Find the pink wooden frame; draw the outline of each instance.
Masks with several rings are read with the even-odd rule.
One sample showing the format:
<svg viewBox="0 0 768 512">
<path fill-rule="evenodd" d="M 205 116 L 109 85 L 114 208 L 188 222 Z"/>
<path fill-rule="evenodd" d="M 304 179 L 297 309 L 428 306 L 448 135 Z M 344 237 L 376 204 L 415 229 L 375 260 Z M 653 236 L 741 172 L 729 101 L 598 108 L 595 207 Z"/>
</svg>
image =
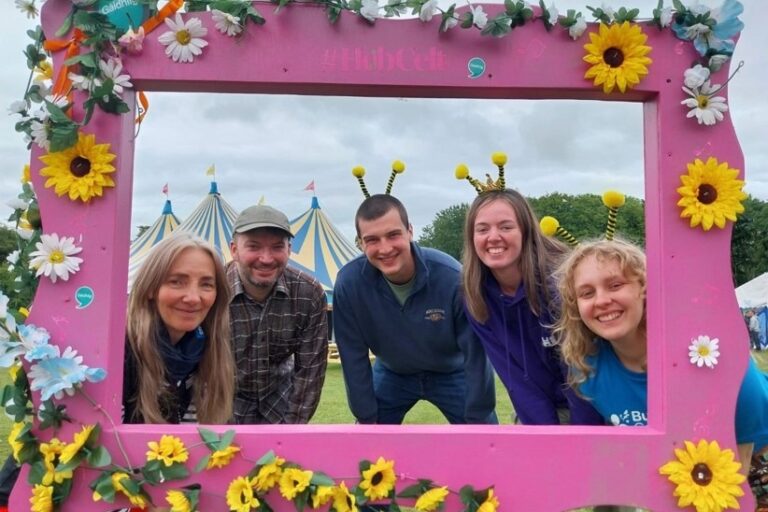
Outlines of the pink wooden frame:
<svg viewBox="0 0 768 512">
<path fill-rule="evenodd" d="M 547 34 L 540 23 L 529 24 L 500 39 L 482 37 L 474 30 L 437 33 L 438 18 L 425 25 L 418 20 L 378 20 L 374 28 L 347 12 L 332 26 L 321 9 L 311 5 L 291 5 L 277 15 L 265 6 L 266 25 L 251 28 L 240 42 L 216 32 L 209 12 L 182 15 L 199 17 L 207 28 L 209 45 L 193 64 L 176 64 L 167 58 L 157 40 L 165 26 L 147 35 L 143 54 L 123 60 L 137 90 L 284 93 L 327 95 L 618 100 L 644 103 L 646 227 L 649 275 L 649 426 L 641 428 L 430 426 L 285 426 L 237 427 L 236 442 L 252 461 L 271 449 L 286 458 L 355 484 L 359 459 L 394 458 L 396 472 L 403 478 L 429 478 L 455 489 L 469 483 L 479 488 L 494 485 L 503 510 L 558 510 L 603 503 L 631 504 L 657 510 L 676 509 L 673 487 L 657 470 L 685 440 L 709 439 L 735 449 L 733 416 L 736 393 L 747 362 L 747 335 L 735 300 L 729 263 L 731 227 L 704 232 L 679 217 L 677 188 L 690 160 L 712 156 L 742 170 L 744 161 L 730 118 L 711 128 L 685 118 L 681 89 L 683 72 L 697 56 L 692 45 L 674 38 L 670 31 L 644 27 L 652 47 L 650 73 L 633 92 L 606 95 L 582 77 L 588 66 L 582 61 L 586 35 L 574 43 L 561 28 Z M 54 342 L 75 347 L 86 356 L 86 364 L 108 368 L 107 381 L 86 388 L 109 415 L 119 419 L 120 411 L 134 145 L 132 117 L 97 113 L 86 129 L 116 152 L 116 187 L 85 205 L 56 197 L 39 176 L 39 151 L 32 151 L 32 171 L 46 230 L 82 240 L 83 269 L 68 282 L 41 282 L 30 321 L 50 330 Z M 70 414 L 83 423 L 102 423 L 102 441 L 120 463 L 115 434 L 121 437 L 134 464 L 143 465 L 147 443 L 171 431 L 191 446 L 200 442 L 195 426 L 119 425 L 113 429 L 99 410 L 78 397 L 68 400 Z M 224 495 L 230 480 L 249 471 L 253 464 L 239 457 L 228 467 L 193 475 L 186 481 L 149 491 L 160 505 L 166 490 L 199 481 L 203 486 L 201 510 L 225 510 Z M 689 365 L 687 346 L 698 334 L 720 338 L 722 355 L 715 370 Z M 110 509 L 106 503 L 93 503 L 87 486 L 97 473 L 80 469 L 75 477 L 75 488 L 63 509 L 84 512 Z M 45 34 L 54 34 L 70 2 L 47 1 L 43 18 Z M 93 287 L 96 302 L 86 309 L 76 309 L 74 291 L 83 284 Z M 475 56 L 484 58 L 488 69 L 480 79 L 467 78 L 467 61 Z M 13 510 L 27 510 L 30 489 L 20 483 L 13 496 Z M 208 451 L 204 446 L 191 449 L 190 468 Z M 277 496 L 269 502 L 284 511 L 294 507 Z M 123 98 L 134 106 L 134 93 L 127 90 Z M 458 510 L 458 501 L 451 497 L 447 510 Z M 494 14 L 501 7 L 489 5 L 484 9 Z M 168 134 L 168 144 L 179 134 Z M 254 176 L 254 183 L 269 176 Z"/>
</svg>

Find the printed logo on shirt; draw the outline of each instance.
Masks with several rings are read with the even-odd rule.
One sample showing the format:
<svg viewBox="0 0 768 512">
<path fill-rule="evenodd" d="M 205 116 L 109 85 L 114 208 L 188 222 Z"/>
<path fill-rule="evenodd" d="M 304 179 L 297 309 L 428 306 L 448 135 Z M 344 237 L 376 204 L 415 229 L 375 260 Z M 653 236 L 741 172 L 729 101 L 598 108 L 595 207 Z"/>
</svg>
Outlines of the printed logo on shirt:
<svg viewBox="0 0 768 512">
<path fill-rule="evenodd" d="M 426 310 L 424 319 L 434 322 L 438 322 L 445 319 L 445 310 L 441 309 L 429 309 Z"/>
<path fill-rule="evenodd" d="M 646 412 L 625 410 L 623 413 L 615 414 L 611 414 L 610 417 L 611 424 L 615 426 L 643 426 L 647 425 L 647 417 Z"/>
<path fill-rule="evenodd" d="M 541 339 L 542 346 L 547 348 L 555 346 L 557 344 L 555 339 L 551 336 L 542 336 Z"/>
</svg>

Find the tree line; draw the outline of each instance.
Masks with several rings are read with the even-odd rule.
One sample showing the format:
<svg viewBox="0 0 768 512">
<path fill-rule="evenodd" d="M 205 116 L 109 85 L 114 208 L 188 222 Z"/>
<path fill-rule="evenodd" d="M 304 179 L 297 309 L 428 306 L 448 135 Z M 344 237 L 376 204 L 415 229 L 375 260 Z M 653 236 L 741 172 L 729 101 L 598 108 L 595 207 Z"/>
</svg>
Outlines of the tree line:
<svg viewBox="0 0 768 512">
<path fill-rule="evenodd" d="M 744 201 L 745 213 L 740 216 L 733 230 L 731 250 L 731 263 L 735 286 L 739 286 L 768 270 L 768 203 L 750 196 Z M 559 221 L 560 225 L 579 240 L 602 237 L 607 226 L 608 209 L 603 205 L 601 196 L 593 194 L 572 195 L 561 193 L 553 193 L 528 200 L 538 217 L 553 216 Z M 469 205 L 464 203 L 451 206 L 437 213 L 433 221 L 424 228 L 418 242 L 422 245 L 439 249 L 461 261 L 464 224 Z M 617 233 L 623 238 L 644 247 L 645 243 L 644 220 L 644 200 L 627 196 L 625 205 L 618 210 Z"/>
</svg>

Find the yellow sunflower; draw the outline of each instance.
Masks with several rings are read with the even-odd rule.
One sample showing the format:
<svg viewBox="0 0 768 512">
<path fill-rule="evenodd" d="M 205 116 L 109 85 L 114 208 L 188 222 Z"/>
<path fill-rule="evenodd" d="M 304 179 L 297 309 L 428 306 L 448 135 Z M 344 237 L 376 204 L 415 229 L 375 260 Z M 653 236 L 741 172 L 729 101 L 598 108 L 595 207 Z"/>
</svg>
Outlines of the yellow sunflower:
<svg viewBox="0 0 768 512">
<path fill-rule="evenodd" d="M 170 512 L 192 512 L 192 507 L 191 503 L 187 497 L 182 491 L 174 490 L 169 490 L 166 495 L 166 500 L 171 507 Z"/>
<path fill-rule="evenodd" d="M 279 483 L 280 494 L 287 500 L 292 500 L 309 486 L 313 473 L 312 471 L 306 471 L 299 468 L 289 468 L 282 471 Z"/>
<path fill-rule="evenodd" d="M 53 487 L 44 485 L 35 484 L 34 488 L 32 492 L 32 496 L 29 500 L 32 512 L 53 512 Z"/>
<path fill-rule="evenodd" d="M 428 490 L 418 498 L 414 506 L 415 509 L 420 512 L 431 512 L 437 510 L 443 502 L 445 498 L 449 493 L 447 487 L 436 487 Z"/>
<path fill-rule="evenodd" d="M 688 173 L 681 176 L 682 185 L 677 190 L 681 197 L 677 205 L 682 207 L 681 218 L 690 218 L 690 227 L 701 225 L 704 231 L 708 231 L 714 225 L 724 229 L 726 220 L 737 221 L 737 214 L 744 213 L 744 207 L 741 202 L 748 196 L 741 190 L 745 183 L 737 178 L 739 171 L 729 167 L 727 162 L 719 163 L 716 158 L 710 156 L 705 163 L 698 159 L 687 165 Z"/>
<path fill-rule="evenodd" d="M 111 477 L 113 487 L 116 491 L 120 492 L 128 498 L 131 504 L 142 509 L 147 507 L 147 500 L 142 494 L 133 494 L 122 484 L 126 480 L 130 480 L 130 477 L 127 473 L 118 471 L 112 474 Z"/>
<path fill-rule="evenodd" d="M 313 509 L 318 509 L 326 504 L 334 497 L 335 492 L 335 487 L 329 486 L 318 486 L 314 492 L 311 497 L 311 505 Z"/>
<path fill-rule="evenodd" d="M 358 509 L 356 505 L 356 499 L 354 494 L 350 493 L 345 484 L 343 481 L 335 488 L 333 509 L 337 512 L 358 512 Z"/>
<path fill-rule="evenodd" d="M 236 453 L 240 452 L 240 448 L 238 446 L 230 445 L 222 450 L 218 450 L 213 452 L 206 466 L 206 469 L 219 468 L 224 467 L 230 463 Z"/>
<path fill-rule="evenodd" d="M 599 33 L 589 32 L 591 42 L 583 46 L 587 53 L 582 59 L 591 65 L 583 77 L 587 79 L 594 79 L 594 86 L 602 86 L 605 93 L 611 93 L 616 86 L 623 92 L 636 86 L 648 72 L 647 66 L 653 61 L 646 55 L 651 51 L 651 47 L 644 44 L 647 39 L 639 25 L 624 22 L 620 24 L 607 25 L 600 23 Z"/>
<path fill-rule="evenodd" d="M 477 512 L 496 512 L 499 506 L 499 502 L 497 497 L 494 494 L 493 488 L 488 490 L 488 494 L 484 502 L 480 504 L 479 509 L 478 507 Z"/>
<path fill-rule="evenodd" d="M 746 478 L 739 471 L 741 464 L 735 461 L 734 453 L 731 449 L 721 450 L 716 441 L 699 440 L 698 446 L 685 440 L 685 449 L 674 449 L 677 459 L 666 463 L 659 470 L 660 474 L 667 475 L 669 480 L 676 485 L 674 496 L 678 497 L 678 507 L 682 508 L 693 505 L 698 512 L 718 512 L 730 508 L 739 509 L 739 504 L 736 498 L 744 495 L 740 485 Z"/>
<path fill-rule="evenodd" d="M 266 492 L 276 485 L 280 478 L 282 471 L 281 466 L 285 463 L 285 459 L 276 456 L 274 461 L 261 467 L 255 478 L 255 487 L 258 492 Z"/>
<path fill-rule="evenodd" d="M 227 504 L 232 512 L 248 512 L 259 507 L 260 503 L 254 493 L 255 478 L 251 479 L 244 477 L 238 477 L 230 483 L 227 491 L 226 498 Z"/>
<path fill-rule="evenodd" d="M 23 168 L 21 179 L 21 183 L 24 184 L 29 183 L 31 180 L 31 175 L 30 166 L 29 164 L 25 164 Z"/>
<path fill-rule="evenodd" d="M 362 480 L 359 487 L 364 491 L 365 496 L 372 500 L 376 500 L 386 498 L 395 487 L 396 477 L 393 469 L 394 465 L 394 461 L 386 461 L 383 457 L 379 457 L 375 464 L 371 465 L 368 469 L 362 472 Z"/>
<path fill-rule="evenodd" d="M 49 443 L 41 443 L 39 449 L 42 456 L 46 472 L 41 480 L 44 485 L 51 485 L 54 483 L 61 484 L 64 480 L 72 478 L 73 474 L 72 470 L 66 471 L 58 471 L 57 468 L 60 456 L 67 445 L 56 438 L 52 438 Z"/>
<path fill-rule="evenodd" d="M 85 425 L 82 430 L 74 435 L 72 443 L 69 444 L 64 447 L 60 456 L 60 461 L 63 463 L 67 463 L 73 459 L 86 443 L 96 425 Z"/>
<path fill-rule="evenodd" d="M 75 145 L 70 148 L 56 152 L 51 152 L 40 157 L 41 161 L 47 165 L 40 170 L 41 176 L 48 178 L 44 184 L 46 188 L 54 187 L 55 192 L 59 197 L 68 194 L 69 199 L 87 202 L 95 196 L 102 196 L 104 188 L 116 186 L 109 174 L 115 172 L 115 167 L 110 163 L 115 159 L 115 155 L 109 152 L 110 144 L 96 144 L 94 135 L 80 132 Z"/>
<path fill-rule="evenodd" d="M 163 462 L 166 467 L 170 467 L 173 463 L 182 463 L 187 461 L 189 455 L 187 450 L 181 439 L 177 437 L 168 435 L 163 435 L 158 443 L 153 441 L 148 443 L 150 450 L 146 452 L 147 461 L 156 460 Z"/>
<path fill-rule="evenodd" d="M 11 447 L 13 456 L 16 461 L 19 462 L 20 453 L 24 446 L 23 442 L 18 441 L 18 438 L 26 423 L 18 422 L 14 423 L 8 437 L 8 441 Z"/>
</svg>

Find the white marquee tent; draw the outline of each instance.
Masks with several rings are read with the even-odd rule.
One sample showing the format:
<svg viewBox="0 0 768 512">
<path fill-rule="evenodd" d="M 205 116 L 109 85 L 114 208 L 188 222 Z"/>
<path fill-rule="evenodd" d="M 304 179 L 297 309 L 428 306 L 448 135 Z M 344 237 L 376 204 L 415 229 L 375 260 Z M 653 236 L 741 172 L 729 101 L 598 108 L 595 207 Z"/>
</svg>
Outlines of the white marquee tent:
<svg viewBox="0 0 768 512">
<path fill-rule="evenodd" d="M 736 294 L 738 303 L 741 308 L 757 308 L 768 305 L 768 272 L 767 272 L 736 288 Z"/>
</svg>

